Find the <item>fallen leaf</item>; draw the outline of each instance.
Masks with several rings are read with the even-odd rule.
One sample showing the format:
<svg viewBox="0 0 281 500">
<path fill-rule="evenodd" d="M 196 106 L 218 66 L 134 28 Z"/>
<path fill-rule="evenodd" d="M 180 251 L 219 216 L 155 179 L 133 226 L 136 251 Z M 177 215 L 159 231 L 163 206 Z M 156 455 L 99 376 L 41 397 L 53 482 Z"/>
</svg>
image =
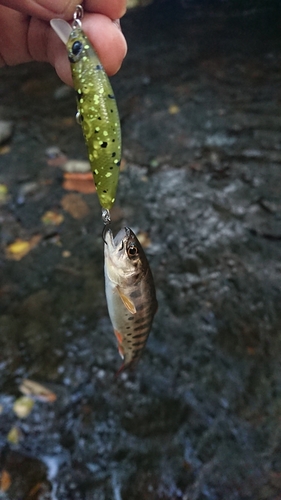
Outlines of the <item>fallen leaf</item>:
<svg viewBox="0 0 281 500">
<path fill-rule="evenodd" d="M 61 204 L 64 210 L 69 213 L 72 217 L 76 219 L 80 219 L 86 216 L 89 212 L 89 208 L 85 201 L 82 199 L 80 195 L 76 194 L 72 193 L 74 194 L 68 194 L 63 197 L 61 201 Z"/>
<path fill-rule="evenodd" d="M 7 257 L 8 257 L 15 260 L 19 260 L 24 256 L 30 251 L 30 245 L 28 241 L 25 241 L 18 239 L 16 241 L 7 247 L 6 252 Z"/>
<path fill-rule="evenodd" d="M 4 468 L 0 474 L 0 491 L 4 492 L 8 490 L 11 484 L 11 478 L 9 473 L 8 473 Z"/>
<path fill-rule="evenodd" d="M 48 211 L 41 217 L 41 221 L 46 225 L 55 225 L 55 226 L 59 225 L 63 222 L 64 218 L 63 215 L 57 212 L 53 211 Z"/>
<path fill-rule="evenodd" d="M 66 190 L 70 190 L 80 192 L 86 194 L 90 194 L 96 192 L 95 183 L 94 185 L 93 176 L 91 172 L 82 173 L 72 172 L 65 172 L 64 175 L 63 188 Z"/>
<path fill-rule="evenodd" d="M 69 258 L 71 256 L 71 252 L 68 250 L 64 250 L 62 253 L 62 257 L 65 258 Z"/>
<path fill-rule="evenodd" d="M 8 154 L 11 151 L 11 147 L 8 145 L 4 145 L 0 147 L 0 155 Z"/>
<path fill-rule="evenodd" d="M 6 256 L 8 259 L 17 260 L 21 260 L 24 256 L 28 254 L 30 250 L 36 246 L 40 241 L 42 237 L 41 235 L 35 235 L 28 241 L 20 239 L 17 239 L 11 244 L 6 248 Z"/>
<path fill-rule="evenodd" d="M 19 443 L 21 437 L 21 433 L 19 428 L 15 426 L 11 428 L 7 436 L 7 439 L 9 443 L 16 445 Z"/>
<path fill-rule="evenodd" d="M 149 237 L 147 232 L 139 232 L 137 235 L 137 237 L 143 248 L 146 248 L 150 246 L 151 245 L 151 241 Z"/>
<path fill-rule="evenodd" d="M 57 398 L 56 394 L 41 384 L 38 383 L 29 379 L 24 379 L 21 384 L 19 388 L 20 391 L 24 394 L 42 402 L 54 402 Z"/>
<path fill-rule="evenodd" d="M 0 183 L 0 205 L 5 204 L 8 200 L 9 196 L 8 193 L 8 189 L 6 185 Z"/>
<path fill-rule="evenodd" d="M 180 109 L 177 105 L 170 105 L 168 109 L 170 115 L 171 114 L 173 115 L 179 113 Z"/>
<path fill-rule="evenodd" d="M 37 495 L 37 493 L 41 490 L 42 486 L 43 483 L 38 483 L 29 491 L 27 499 L 33 499 L 38 498 Z M 36 498 L 35 496 L 36 494 Z"/>
<path fill-rule="evenodd" d="M 22 396 L 16 400 L 13 406 L 13 410 L 16 415 L 20 418 L 24 418 L 28 417 L 34 405 L 34 402 L 30 397 L 26 396 Z"/>
</svg>

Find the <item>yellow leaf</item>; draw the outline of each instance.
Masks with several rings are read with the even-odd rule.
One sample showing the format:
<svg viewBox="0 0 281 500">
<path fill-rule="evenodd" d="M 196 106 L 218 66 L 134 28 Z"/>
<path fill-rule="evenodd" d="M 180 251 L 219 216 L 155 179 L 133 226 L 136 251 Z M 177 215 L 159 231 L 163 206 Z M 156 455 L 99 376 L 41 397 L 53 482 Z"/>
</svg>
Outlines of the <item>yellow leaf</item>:
<svg viewBox="0 0 281 500">
<path fill-rule="evenodd" d="M 9 443 L 16 445 L 18 444 L 21 437 L 21 433 L 18 427 L 15 426 L 11 428 L 7 436 L 7 439 Z"/>
<path fill-rule="evenodd" d="M 37 235 L 35 235 L 28 241 L 20 239 L 17 239 L 11 244 L 6 248 L 6 257 L 10 259 L 16 260 L 20 260 L 33 248 L 38 244 L 42 237 L 43 236 Z"/>
<path fill-rule="evenodd" d="M 137 234 L 137 237 L 143 248 L 146 248 L 150 246 L 151 245 L 151 241 L 149 237 L 147 232 L 142 231 Z"/>
<path fill-rule="evenodd" d="M 21 384 L 19 388 L 20 391 L 27 396 L 33 397 L 33 398 L 43 402 L 54 402 L 57 398 L 56 394 L 41 384 L 38 383 L 29 379 L 24 379 Z"/>
<path fill-rule="evenodd" d="M 54 211 L 48 211 L 41 217 L 41 221 L 46 225 L 59 225 L 63 222 L 64 218 L 63 215 Z"/>
<path fill-rule="evenodd" d="M 64 250 L 62 253 L 62 257 L 65 258 L 69 258 L 71 256 L 71 252 L 68 250 Z"/>
<path fill-rule="evenodd" d="M 13 410 L 16 415 L 20 418 L 27 418 L 30 413 L 34 405 L 34 402 L 30 397 L 26 396 L 22 396 L 16 400 L 13 406 Z"/>
<path fill-rule="evenodd" d="M 168 109 L 169 113 L 173 115 L 174 114 L 175 114 L 179 113 L 180 109 L 177 105 L 170 105 Z"/>
<path fill-rule="evenodd" d="M 8 189 L 6 185 L 0 183 L 0 206 L 8 201 Z"/>
<path fill-rule="evenodd" d="M 8 246 L 8 250 L 11 255 L 12 253 L 12 256 L 21 256 L 18 258 L 20 258 L 29 252 L 30 248 L 30 245 L 28 241 L 20 240 L 22 239 L 17 239 L 15 242 Z"/>
</svg>

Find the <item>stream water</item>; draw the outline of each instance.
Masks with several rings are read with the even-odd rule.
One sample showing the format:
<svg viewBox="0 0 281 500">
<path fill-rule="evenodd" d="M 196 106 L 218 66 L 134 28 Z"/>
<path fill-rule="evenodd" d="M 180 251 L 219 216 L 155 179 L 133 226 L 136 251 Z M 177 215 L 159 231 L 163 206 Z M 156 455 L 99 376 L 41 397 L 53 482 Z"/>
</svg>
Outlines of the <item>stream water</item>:
<svg viewBox="0 0 281 500">
<path fill-rule="evenodd" d="M 104 291 L 102 225 L 96 194 L 78 194 L 66 204 L 62 169 L 53 165 L 59 150 L 72 160 L 87 160 L 81 131 L 75 120 L 75 100 L 73 91 L 63 86 L 50 66 L 34 64 L 2 69 L 0 85 L 0 117 L 13 122 L 13 135 L 0 151 L 0 183 L 8 187 L 8 196 L 0 205 L 0 499 L 11 500 L 280 500 L 281 487 L 281 338 L 280 334 L 281 222 L 281 85 L 280 4 L 258 2 L 255 7 L 213 2 L 165 2 L 127 12 L 122 24 L 129 50 L 121 70 L 112 80 L 121 115 L 124 147 L 122 169 L 116 205 L 112 213 L 114 232 L 126 224 L 142 236 L 156 283 L 159 307 L 145 352 L 136 370 L 114 377 L 121 363 L 107 312 Z M 58 396 L 54 404 L 37 401 L 27 418 L 19 418 L 13 410 L 22 379 L 36 380 L 49 388 Z M 12 260 L 6 250 L 17 239 L 37 242 L 21 260 Z M 64 216 L 62 224 L 45 225 L 41 219 L 48 210 Z M 11 429 L 17 429 L 15 443 L 8 437 Z M 78 204 L 87 208 L 79 213 Z"/>
</svg>

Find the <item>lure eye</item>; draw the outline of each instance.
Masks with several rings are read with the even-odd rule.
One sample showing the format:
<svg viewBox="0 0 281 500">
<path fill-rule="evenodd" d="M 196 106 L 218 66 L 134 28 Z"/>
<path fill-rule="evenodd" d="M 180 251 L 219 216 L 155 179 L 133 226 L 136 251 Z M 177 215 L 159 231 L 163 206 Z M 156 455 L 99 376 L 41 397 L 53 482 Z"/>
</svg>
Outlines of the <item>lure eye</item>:
<svg viewBox="0 0 281 500">
<path fill-rule="evenodd" d="M 132 244 L 128 247 L 127 252 L 129 257 L 134 257 L 138 255 L 138 249 L 136 245 Z"/>
<path fill-rule="evenodd" d="M 72 46 L 72 52 L 74 56 L 78 56 L 82 50 L 83 48 L 83 46 L 82 42 L 79 41 L 75 41 Z"/>
<path fill-rule="evenodd" d="M 79 61 L 81 55 L 83 50 L 83 46 L 82 42 L 78 41 L 75 41 L 72 45 L 72 46 L 68 54 L 69 61 L 72 63 Z"/>
</svg>

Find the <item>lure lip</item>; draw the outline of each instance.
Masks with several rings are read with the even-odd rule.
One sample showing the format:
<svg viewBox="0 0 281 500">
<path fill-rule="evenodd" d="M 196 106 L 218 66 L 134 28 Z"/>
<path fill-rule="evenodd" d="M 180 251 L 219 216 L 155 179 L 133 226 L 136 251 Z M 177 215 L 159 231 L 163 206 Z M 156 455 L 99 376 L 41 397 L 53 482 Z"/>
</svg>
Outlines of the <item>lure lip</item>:
<svg viewBox="0 0 281 500">
<path fill-rule="evenodd" d="M 69 39 L 72 29 L 71 27 L 65 20 L 57 18 L 55 18 L 50 21 L 50 24 L 52 28 L 59 37 L 64 44 L 66 45 Z"/>
</svg>

